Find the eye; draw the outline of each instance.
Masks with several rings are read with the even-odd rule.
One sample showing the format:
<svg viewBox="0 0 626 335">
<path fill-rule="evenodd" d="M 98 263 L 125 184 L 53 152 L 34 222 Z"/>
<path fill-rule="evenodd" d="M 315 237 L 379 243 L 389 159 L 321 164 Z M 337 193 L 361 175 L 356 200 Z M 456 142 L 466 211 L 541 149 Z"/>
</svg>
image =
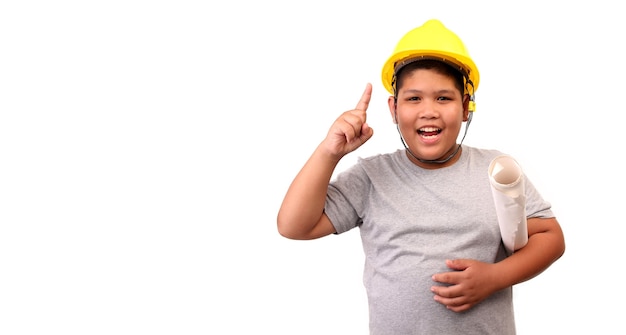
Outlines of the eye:
<svg viewBox="0 0 626 335">
<path fill-rule="evenodd" d="M 420 97 L 414 96 L 413 97 L 409 97 L 408 96 L 407 101 L 419 101 L 420 99 Z"/>
<path fill-rule="evenodd" d="M 452 100 L 451 98 L 444 96 L 438 97 L 438 100 L 441 101 L 445 101 Z"/>
</svg>

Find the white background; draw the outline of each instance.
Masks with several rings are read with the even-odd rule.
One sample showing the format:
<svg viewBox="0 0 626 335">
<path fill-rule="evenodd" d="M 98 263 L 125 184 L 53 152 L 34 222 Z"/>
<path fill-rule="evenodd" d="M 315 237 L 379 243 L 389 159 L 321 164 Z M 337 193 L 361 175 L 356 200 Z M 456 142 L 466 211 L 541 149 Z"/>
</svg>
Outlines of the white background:
<svg viewBox="0 0 626 335">
<path fill-rule="evenodd" d="M 343 161 L 340 170 L 359 157 L 402 147 L 386 106 L 387 95 L 380 81 L 380 68 L 403 34 L 431 18 L 437 18 L 462 38 L 481 71 L 476 113 L 465 144 L 499 149 L 514 156 L 552 206 L 563 227 L 567 244 L 566 254 L 542 275 L 515 287 L 515 305 L 519 334 L 622 333 L 624 292 L 621 275 L 625 185 L 621 163 L 626 93 L 623 36 L 626 26 L 619 1 L 572 1 L 556 6 L 547 1 L 490 2 L 442 1 L 281 2 L 277 1 L 126 1 L 7 1 L 0 4 L 0 334 L 367 334 L 367 305 L 361 277 L 363 259 L 358 230 L 314 241 L 290 241 L 277 235 L 275 218 L 283 196 L 296 173 L 340 113 L 355 106 L 367 82 L 375 86 L 367 120 L 375 130 L 374 138 Z"/>
</svg>

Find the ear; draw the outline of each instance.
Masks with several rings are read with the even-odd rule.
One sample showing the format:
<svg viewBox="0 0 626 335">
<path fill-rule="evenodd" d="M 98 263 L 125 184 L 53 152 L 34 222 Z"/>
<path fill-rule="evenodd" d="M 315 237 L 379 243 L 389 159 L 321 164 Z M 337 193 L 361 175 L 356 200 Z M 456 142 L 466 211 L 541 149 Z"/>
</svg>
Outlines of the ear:
<svg viewBox="0 0 626 335">
<path fill-rule="evenodd" d="M 463 99 L 463 122 L 468 121 L 469 115 L 469 108 L 470 96 L 467 94 L 466 94 Z"/>
<path fill-rule="evenodd" d="M 394 124 L 395 124 L 399 123 L 397 121 L 396 104 L 396 100 L 394 96 L 389 96 L 388 101 L 388 105 L 391 116 Z"/>
</svg>

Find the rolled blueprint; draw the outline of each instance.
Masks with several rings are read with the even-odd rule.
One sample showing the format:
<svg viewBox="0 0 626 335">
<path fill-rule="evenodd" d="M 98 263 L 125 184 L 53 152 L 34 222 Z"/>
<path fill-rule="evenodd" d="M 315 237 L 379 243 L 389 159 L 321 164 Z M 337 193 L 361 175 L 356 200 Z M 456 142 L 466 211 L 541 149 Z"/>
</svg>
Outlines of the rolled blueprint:
<svg viewBox="0 0 626 335">
<path fill-rule="evenodd" d="M 526 213 L 526 199 L 524 189 L 524 175 L 522 169 L 514 158 L 508 155 L 501 155 L 494 158 L 490 164 L 488 171 L 494 201 L 503 243 L 507 251 L 511 254 L 526 245 L 528 241 L 528 237 Z"/>
</svg>

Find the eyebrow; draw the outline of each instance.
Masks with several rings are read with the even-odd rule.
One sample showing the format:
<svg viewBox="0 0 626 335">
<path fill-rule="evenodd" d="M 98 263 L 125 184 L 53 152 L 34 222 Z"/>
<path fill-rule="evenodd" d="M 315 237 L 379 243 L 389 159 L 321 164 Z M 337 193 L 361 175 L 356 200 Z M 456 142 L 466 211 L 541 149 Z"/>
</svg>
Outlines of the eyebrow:
<svg viewBox="0 0 626 335">
<path fill-rule="evenodd" d="M 423 93 L 423 91 L 422 90 L 412 89 L 405 89 L 407 90 L 402 90 L 401 93 L 406 94 L 410 94 Z M 442 89 L 435 92 L 437 94 L 454 94 L 455 92 L 455 90 Z"/>
</svg>

